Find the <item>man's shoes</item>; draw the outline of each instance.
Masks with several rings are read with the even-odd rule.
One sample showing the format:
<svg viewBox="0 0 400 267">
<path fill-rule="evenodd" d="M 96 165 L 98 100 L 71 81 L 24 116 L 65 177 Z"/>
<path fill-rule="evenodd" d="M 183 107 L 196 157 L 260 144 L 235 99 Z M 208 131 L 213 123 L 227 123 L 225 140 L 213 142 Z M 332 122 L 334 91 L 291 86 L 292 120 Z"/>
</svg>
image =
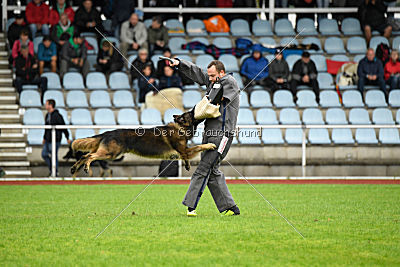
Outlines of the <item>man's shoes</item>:
<svg viewBox="0 0 400 267">
<path fill-rule="evenodd" d="M 221 216 L 233 216 L 236 214 L 231 210 L 227 210 L 221 214 L 223 215 Z"/>
<path fill-rule="evenodd" d="M 229 209 L 222 213 L 223 216 L 231 216 L 240 215 L 240 211 L 238 207 L 235 204 L 235 206 Z"/>
<path fill-rule="evenodd" d="M 196 210 L 191 210 L 193 211 L 187 211 L 187 216 L 190 217 L 197 217 L 197 213 Z"/>
</svg>

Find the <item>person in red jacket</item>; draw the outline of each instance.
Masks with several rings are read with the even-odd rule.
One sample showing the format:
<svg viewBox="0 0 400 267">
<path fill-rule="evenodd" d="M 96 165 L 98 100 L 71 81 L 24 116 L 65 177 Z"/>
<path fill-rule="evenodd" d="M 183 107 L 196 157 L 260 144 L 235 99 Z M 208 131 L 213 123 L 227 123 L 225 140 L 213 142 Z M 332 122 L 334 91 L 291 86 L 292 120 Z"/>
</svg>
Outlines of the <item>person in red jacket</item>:
<svg viewBox="0 0 400 267">
<path fill-rule="evenodd" d="M 395 89 L 399 89 L 400 87 L 400 66 L 399 57 L 399 53 L 396 49 L 391 52 L 391 57 L 389 61 L 386 64 L 384 68 L 384 75 L 386 83 L 390 86 L 390 90 Z"/>
<path fill-rule="evenodd" d="M 33 1 L 29 3 L 26 7 L 26 17 L 27 21 L 30 25 L 29 26 L 32 34 L 32 38 L 36 38 L 35 37 L 37 31 L 41 31 L 43 35 L 49 35 L 49 28 L 48 24 L 49 16 L 49 6 L 46 4 L 41 1 L 43 0 L 33 0 Z"/>
<path fill-rule="evenodd" d="M 51 11 L 50 12 L 49 19 L 49 23 L 52 27 L 53 26 L 59 23 L 61 14 L 66 13 L 70 22 L 73 23 L 75 14 L 74 10 L 69 6 L 67 5 L 66 0 L 57 0 L 54 4 L 54 5 Z"/>
<path fill-rule="evenodd" d="M 15 41 L 12 48 L 12 61 L 16 61 L 15 60 L 21 53 L 21 47 L 27 47 L 30 55 L 34 56 L 34 45 L 32 41 L 30 40 L 29 39 L 29 33 L 27 29 L 23 29 L 20 34 L 20 38 Z"/>
</svg>

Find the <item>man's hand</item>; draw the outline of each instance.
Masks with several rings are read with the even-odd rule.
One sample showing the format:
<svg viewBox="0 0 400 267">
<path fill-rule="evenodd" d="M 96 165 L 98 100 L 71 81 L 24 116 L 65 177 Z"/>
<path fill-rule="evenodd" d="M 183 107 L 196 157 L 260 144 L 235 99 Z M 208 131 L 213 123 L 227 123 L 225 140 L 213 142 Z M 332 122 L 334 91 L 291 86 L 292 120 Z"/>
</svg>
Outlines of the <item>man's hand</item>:
<svg viewBox="0 0 400 267">
<path fill-rule="evenodd" d="M 284 83 L 284 79 L 283 78 L 279 78 L 275 81 L 280 84 Z"/>
<path fill-rule="evenodd" d="M 309 77 L 310 76 L 307 75 L 303 76 L 302 80 L 304 83 L 308 83 L 309 81 Z"/>
<path fill-rule="evenodd" d="M 155 81 L 154 78 L 150 78 L 148 81 L 149 84 L 155 83 L 153 82 Z"/>
<path fill-rule="evenodd" d="M 45 142 L 45 139 L 43 139 L 42 143 L 44 146 Z"/>
<path fill-rule="evenodd" d="M 81 58 L 79 61 L 79 66 L 82 67 L 84 62 L 83 58 L 82 60 Z"/>
<path fill-rule="evenodd" d="M 175 59 L 173 59 L 173 62 L 170 62 L 170 66 L 173 67 L 175 67 L 179 65 L 180 61 Z"/>
<path fill-rule="evenodd" d="M 139 46 L 138 44 L 134 42 L 133 44 L 132 42 L 132 47 L 135 51 L 136 50 L 140 47 Z"/>
<path fill-rule="evenodd" d="M 107 64 L 108 60 L 105 59 L 101 59 L 100 58 L 99 63 L 103 64 Z"/>
<path fill-rule="evenodd" d="M 35 64 L 32 65 L 32 68 L 35 69 L 39 66 L 35 63 Z"/>
<path fill-rule="evenodd" d="M 72 141 L 69 139 L 67 141 L 68 144 L 71 144 Z"/>
<path fill-rule="evenodd" d="M 40 30 L 41 30 L 42 26 L 42 24 L 36 24 L 37 29 Z"/>
<path fill-rule="evenodd" d="M 72 58 L 71 61 L 73 64 L 77 65 L 78 63 L 78 58 Z"/>
</svg>

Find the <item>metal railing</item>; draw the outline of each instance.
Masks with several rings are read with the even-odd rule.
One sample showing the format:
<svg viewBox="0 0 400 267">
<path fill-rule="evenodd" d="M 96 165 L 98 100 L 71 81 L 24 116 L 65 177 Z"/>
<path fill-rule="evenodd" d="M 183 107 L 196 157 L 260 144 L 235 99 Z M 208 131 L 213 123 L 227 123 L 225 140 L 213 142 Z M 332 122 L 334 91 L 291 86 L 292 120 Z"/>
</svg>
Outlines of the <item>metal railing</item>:
<svg viewBox="0 0 400 267">
<path fill-rule="evenodd" d="M 301 163 L 302 169 L 302 176 L 306 177 L 306 148 L 307 143 L 306 130 L 309 129 L 364 129 L 372 129 L 395 128 L 400 129 L 400 125 L 395 124 L 391 125 L 384 124 L 366 125 L 314 125 L 299 124 L 295 125 L 243 125 L 237 126 L 237 130 L 244 129 L 255 129 L 259 130 L 266 129 L 302 129 L 302 159 Z M 151 128 L 159 125 L 30 125 L 8 124 L 0 124 L 0 129 L 51 129 L 52 143 L 52 165 L 51 176 L 56 177 L 56 130 L 67 129 L 138 129 Z M 200 124 L 198 128 L 203 128 Z"/>
</svg>

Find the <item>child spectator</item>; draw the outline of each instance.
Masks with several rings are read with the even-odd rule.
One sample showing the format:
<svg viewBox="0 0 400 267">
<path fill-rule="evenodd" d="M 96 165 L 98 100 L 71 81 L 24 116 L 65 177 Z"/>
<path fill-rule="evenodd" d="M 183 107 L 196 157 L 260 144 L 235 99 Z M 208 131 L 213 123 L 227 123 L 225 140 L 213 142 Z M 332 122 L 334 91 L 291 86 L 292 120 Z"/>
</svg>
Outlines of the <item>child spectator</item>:
<svg viewBox="0 0 400 267">
<path fill-rule="evenodd" d="M 164 69 L 164 73 L 159 79 L 159 85 L 158 89 L 161 90 L 163 89 L 177 87 L 182 89 L 182 83 L 181 79 L 178 75 L 174 73 L 174 69 L 173 68 L 169 66 L 165 66 Z"/>
<path fill-rule="evenodd" d="M 49 24 L 52 26 L 56 25 L 59 23 L 61 14 L 65 13 L 66 15 L 67 13 L 68 18 L 71 23 L 74 21 L 74 17 L 75 13 L 72 8 L 66 2 L 66 0 L 57 0 L 54 4 L 54 5 L 51 11 L 50 10 L 49 20 Z"/>
<path fill-rule="evenodd" d="M 21 47 L 23 46 L 28 48 L 29 52 L 30 55 L 34 56 L 34 45 L 32 41 L 30 40 L 29 39 L 29 34 L 28 30 L 25 29 L 21 31 L 21 33 L 19 39 L 14 42 L 12 49 L 12 59 L 14 60 L 20 55 Z"/>
<path fill-rule="evenodd" d="M 157 89 L 157 84 L 155 78 L 153 74 L 153 65 L 148 63 L 143 66 L 142 72 L 144 76 L 144 78 L 141 74 L 138 79 L 139 91 L 139 103 L 144 103 L 145 101 L 145 97 L 148 92 L 153 91 L 155 95 L 157 92 L 156 87 Z"/>
<path fill-rule="evenodd" d="M 123 66 L 123 63 L 121 55 L 116 51 L 115 51 L 113 47 L 107 40 L 103 39 L 100 44 L 101 48 L 99 51 L 97 58 L 97 63 L 96 70 L 105 73 L 103 74 L 108 74 L 117 71 L 121 70 Z"/>
<path fill-rule="evenodd" d="M 47 35 L 46 37 L 45 35 L 41 44 L 39 44 L 38 52 L 39 68 L 39 74 L 41 75 L 43 72 L 44 67 L 48 67 L 50 68 L 52 72 L 56 72 L 57 68 L 57 51 L 56 44 L 52 42 L 51 38 Z"/>
<path fill-rule="evenodd" d="M 396 50 L 392 50 L 390 59 L 386 64 L 384 68 L 384 76 L 387 84 L 390 86 L 390 90 L 396 89 L 400 89 L 400 62 L 398 61 L 399 57 L 399 52 Z"/>
<path fill-rule="evenodd" d="M 26 7 L 26 17 L 27 21 L 30 25 L 29 26 L 32 34 L 32 38 L 34 39 L 37 31 L 41 31 L 43 35 L 49 35 L 49 28 L 48 24 L 49 16 L 49 6 L 46 4 L 41 1 L 43 0 L 32 0 Z"/>
</svg>

